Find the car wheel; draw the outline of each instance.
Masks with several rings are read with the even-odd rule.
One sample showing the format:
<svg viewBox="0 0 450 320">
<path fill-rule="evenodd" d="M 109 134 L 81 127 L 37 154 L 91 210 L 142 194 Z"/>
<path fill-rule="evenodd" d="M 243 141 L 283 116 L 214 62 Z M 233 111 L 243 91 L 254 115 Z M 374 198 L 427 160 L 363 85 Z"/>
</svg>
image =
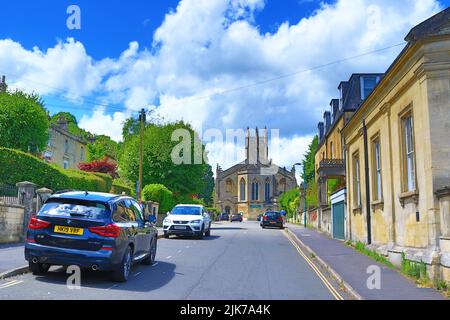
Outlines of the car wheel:
<svg viewBox="0 0 450 320">
<path fill-rule="evenodd" d="M 164 237 L 165 239 L 169 239 L 170 236 L 169 235 L 167 232 L 164 232 Z"/>
<path fill-rule="evenodd" d="M 201 240 L 202 238 L 203 240 L 204 234 L 204 225 L 203 225 L 201 230 L 197 235 L 197 239 Z"/>
<path fill-rule="evenodd" d="M 151 243 L 148 256 L 141 262 L 146 265 L 153 265 L 155 261 L 156 254 L 157 248 L 157 241 L 156 237 L 151 240 Z"/>
<path fill-rule="evenodd" d="M 209 225 L 209 227 L 207 231 L 205 232 L 205 236 L 209 237 L 211 234 L 211 225 Z"/>
<path fill-rule="evenodd" d="M 131 268 L 132 260 L 132 251 L 130 247 L 127 247 L 123 256 L 121 264 L 114 270 L 112 274 L 112 278 L 114 281 L 121 282 L 126 282 L 128 279 Z"/>
<path fill-rule="evenodd" d="M 33 275 L 43 275 L 47 273 L 51 265 L 39 263 L 34 263 L 30 261 L 29 264 L 29 268 L 31 271 Z"/>
</svg>

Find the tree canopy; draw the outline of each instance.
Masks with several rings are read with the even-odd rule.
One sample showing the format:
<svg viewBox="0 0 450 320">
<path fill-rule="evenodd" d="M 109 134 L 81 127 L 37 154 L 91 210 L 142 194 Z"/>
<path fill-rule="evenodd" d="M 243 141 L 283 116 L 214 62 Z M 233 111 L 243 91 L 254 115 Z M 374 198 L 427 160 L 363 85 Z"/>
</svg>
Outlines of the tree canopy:
<svg viewBox="0 0 450 320">
<path fill-rule="evenodd" d="M 144 131 L 143 146 L 143 185 L 154 184 L 163 184 L 174 193 L 174 196 L 192 198 L 198 196 L 202 198 L 207 198 L 212 196 L 204 193 L 212 193 L 213 184 L 212 171 L 211 167 L 207 163 L 193 164 L 195 146 L 199 144 L 204 152 L 204 146 L 200 141 L 198 136 L 188 123 L 180 122 L 165 124 L 157 124 L 151 123 L 147 125 Z M 139 170 L 139 136 L 134 128 L 124 137 L 125 141 L 122 155 L 120 161 L 121 174 L 131 181 L 137 181 Z M 191 163 L 176 164 L 172 159 L 172 154 L 181 141 L 172 141 L 172 133 L 178 129 L 185 129 L 189 134 L 192 140 L 192 143 L 188 144 L 188 150 L 181 150 L 180 155 L 184 152 L 192 154 Z M 134 123 L 129 120 L 129 124 Z"/>
<path fill-rule="evenodd" d="M 47 112 L 42 101 L 38 95 L 24 93 L 19 90 L 14 92 L 6 92 L 0 93 L 0 146 L 21 150 L 25 152 L 37 153 L 45 148 L 48 141 L 50 125 Z"/>
</svg>

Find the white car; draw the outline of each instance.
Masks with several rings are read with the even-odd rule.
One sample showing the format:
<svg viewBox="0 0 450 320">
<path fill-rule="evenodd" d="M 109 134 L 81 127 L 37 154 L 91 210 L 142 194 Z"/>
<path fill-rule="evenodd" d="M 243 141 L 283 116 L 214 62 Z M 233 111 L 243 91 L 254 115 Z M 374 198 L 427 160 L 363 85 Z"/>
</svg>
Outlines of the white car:
<svg viewBox="0 0 450 320">
<path fill-rule="evenodd" d="M 202 205 L 190 205 L 180 204 L 175 206 L 165 219 L 164 218 L 163 225 L 164 237 L 168 238 L 172 235 L 189 235 L 201 239 L 205 236 L 210 236 L 211 230 L 211 218 Z"/>
</svg>

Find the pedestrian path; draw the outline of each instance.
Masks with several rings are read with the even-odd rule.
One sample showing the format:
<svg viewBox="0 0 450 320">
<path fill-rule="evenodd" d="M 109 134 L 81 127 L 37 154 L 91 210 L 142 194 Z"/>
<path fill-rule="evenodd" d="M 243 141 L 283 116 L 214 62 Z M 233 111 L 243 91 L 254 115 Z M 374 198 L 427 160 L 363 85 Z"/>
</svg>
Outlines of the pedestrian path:
<svg viewBox="0 0 450 320">
<path fill-rule="evenodd" d="M 384 300 L 416 300 L 445 299 L 438 291 L 428 288 L 420 288 L 412 281 L 408 279 L 398 272 L 373 260 L 372 259 L 348 246 L 342 242 L 331 238 L 326 235 L 310 229 L 295 225 L 286 224 L 290 231 L 293 232 L 302 243 L 307 246 L 330 267 L 338 274 L 364 299 L 373 300 L 383 299 Z M 371 275 L 367 273 L 369 267 L 375 265 L 379 266 L 381 271 L 381 289 L 369 289 L 367 285 L 367 279 Z"/>
</svg>

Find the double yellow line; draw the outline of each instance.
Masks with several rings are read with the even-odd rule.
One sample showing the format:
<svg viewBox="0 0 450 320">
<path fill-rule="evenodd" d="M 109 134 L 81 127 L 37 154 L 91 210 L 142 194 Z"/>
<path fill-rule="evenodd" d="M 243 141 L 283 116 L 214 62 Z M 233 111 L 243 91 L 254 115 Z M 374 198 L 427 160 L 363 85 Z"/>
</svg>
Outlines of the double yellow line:
<svg viewBox="0 0 450 320">
<path fill-rule="evenodd" d="M 331 284 L 328 280 L 323 274 L 302 250 L 289 233 L 289 231 L 285 231 L 284 234 L 292 244 L 299 253 L 305 260 L 309 265 L 312 268 L 328 289 L 336 300 L 344 300 L 344 299 L 340 294 Z"/>
<path fill-rule="evenodd" d="M 12 281 L 10 281 L 5 283 L 1 285 L 0 284 L 0 289 L 2 289 L 7 288 L 12 286 L 17 285 L 23 282 L 24 281 L 14 280 Z"/>
</svg>

